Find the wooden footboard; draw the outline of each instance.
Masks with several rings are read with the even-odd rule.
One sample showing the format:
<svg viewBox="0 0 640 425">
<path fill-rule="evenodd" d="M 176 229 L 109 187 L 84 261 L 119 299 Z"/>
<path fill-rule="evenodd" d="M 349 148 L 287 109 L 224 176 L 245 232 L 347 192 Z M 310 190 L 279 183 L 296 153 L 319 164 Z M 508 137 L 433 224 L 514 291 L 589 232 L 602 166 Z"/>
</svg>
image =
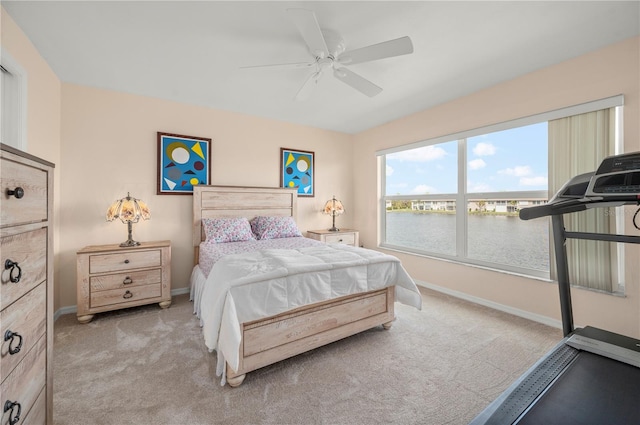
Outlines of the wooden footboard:
<svg viewBox="0 0 640 425">
<path fill-rule="evenodd" d="M 246 373 L 369 329 L 382 324 L 385 329 L 389 329 L 394 318 L 394 286 L 387 288 L 343 297 L 303 307 L 271 317 L 242 324 L 242 342 L 240 348 L 240 361 L 238 370 L 234 372 L 227 363 L 227 382 L 233 387 L 238 386 L 243 382 Z"/>
</svg>

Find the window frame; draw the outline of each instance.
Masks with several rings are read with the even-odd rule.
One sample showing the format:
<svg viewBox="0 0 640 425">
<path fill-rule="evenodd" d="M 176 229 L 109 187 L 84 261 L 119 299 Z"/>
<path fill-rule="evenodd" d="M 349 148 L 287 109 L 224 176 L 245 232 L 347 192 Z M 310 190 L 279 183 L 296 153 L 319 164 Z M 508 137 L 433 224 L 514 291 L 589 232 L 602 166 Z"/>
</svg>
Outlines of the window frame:
<svg viewBox="0 0 640 425">
<path fill-rule="evenodd" d="M 20 65 L 6 50 L 0 47 L 0 56 L 1 60 L 0 65 L 3 69 L 1 72 L 2 83 L 0 85 L 0 114 L 2 118 L 0 120 L 0 139 L 2 143 L 23 151 L 27 151 L 27 73 Z M 11 84 L 7 86 L 8 81 L 5 77 L 5 72 L 12 75 Z M 15 134 L 17 137 L 7 137 L 7 134 Z"/>
<path fill-rule="evenodd" d="M 501 192 L 467 193 L 467 138 L 526 126 L 556 119 L 623 105 L 625 100 L 622 94 L 610 97 L 559 109 L 447 135 L 385 149 L 377 151 L 379 182 L 378 247 L 386 249 L 483 267 L 491 269 L 550 280 L 550 272 L 473 259 L 468 257 L 467 240 L 467 211 L 461 212 L 459 205 L 468 205 L 469 200 L 482 197 L 493 200 L 513 200 L 515 196 L 532 199 L 551 199 L 548 190 Z M 456 255 L 437 253 L 386 243 L 386 202 L 396 200 L 437 200 L 456 199 Z M 390 154 L 454 141 L 458 142 L 458 193 L 417 195 L 386 195 L 386 156 Z M 549 230 L 549 243 L 552 243 L 551 230 Z M 553 259 L 549 258 L 550 268 Z M 549 229 L 551 224 L 549 219 Z"/>
</svg>

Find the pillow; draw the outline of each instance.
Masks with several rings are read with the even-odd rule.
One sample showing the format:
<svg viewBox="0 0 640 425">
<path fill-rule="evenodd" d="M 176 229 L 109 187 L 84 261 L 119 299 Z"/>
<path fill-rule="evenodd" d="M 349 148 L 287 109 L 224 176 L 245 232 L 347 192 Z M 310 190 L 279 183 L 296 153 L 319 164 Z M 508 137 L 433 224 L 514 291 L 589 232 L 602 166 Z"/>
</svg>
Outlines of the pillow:
<svg viewBox="0 0 640 425">
<path fill-rule="evenodd" d="M 204 228 L 207 241 L 218 243 L 233 242 L 255 240 L 250 224 L 247 218 L 243 217 L 234 217 L 232 218 L 203 218 L 202 221 Z"/>
<path fill-rule="evenodd" d="M 301 237 L 302 235 L 297 226 L 292 216 L 258 216 L 251 220 L 251 228 L 255 236 L 259 240 L 274 239 L 292 237 Z"/>
</svg>

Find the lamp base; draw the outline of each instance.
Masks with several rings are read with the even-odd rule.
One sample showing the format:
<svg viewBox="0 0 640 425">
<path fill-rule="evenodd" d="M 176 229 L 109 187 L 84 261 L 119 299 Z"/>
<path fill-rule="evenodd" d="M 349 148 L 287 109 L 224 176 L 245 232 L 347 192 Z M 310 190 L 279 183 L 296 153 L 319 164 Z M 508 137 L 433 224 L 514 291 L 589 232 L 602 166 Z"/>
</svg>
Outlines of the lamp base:
<svg viewBox="0 0 640 425">
<path fill-rule="evenodd" d="M 340 231 L 340 229 L 335 227 L 335 226 L 327 230 L 330 231 L 335 232 Z"/>
<path fill-rule="evenodd" d="M 121 247 L 131 247 L 140 245 L 140 242 L 135 241 L 131 239 L 128 239 L 128 240 L 124 242 L 119 245 Z"/>
<path fill-rule="evenodd" d="M 140 245 L 140 243 L 132 239 L 132 223 L 130 220 L 128 223 L 127 221 L 128 235 L 128 239 L 124 242 L 119 245 L 121 247 L 131 247 Z"/>
</svg>

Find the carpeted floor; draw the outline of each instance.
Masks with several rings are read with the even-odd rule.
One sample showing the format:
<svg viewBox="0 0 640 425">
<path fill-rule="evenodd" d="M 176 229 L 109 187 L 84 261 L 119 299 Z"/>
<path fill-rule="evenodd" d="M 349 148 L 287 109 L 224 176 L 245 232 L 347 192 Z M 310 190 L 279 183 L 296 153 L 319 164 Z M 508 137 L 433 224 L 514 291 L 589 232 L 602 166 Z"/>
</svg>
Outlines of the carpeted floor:
<svg viewBox="0 0 640 425">
<path fill-rule="evenodd" d="M 239 388 L 221 387 L 215 373 L 215 354 L 207 351 L 188 295 L 174 296 L 172 307 L 163 311 L 156 305 L 99 314 L 88 325 L 80 325 L 73 314 L 60 317 L 55 324 L 54 363 L 54 423 L 58 425 L 129 424 L 404 424 L 467 424 L 514 380 L 562 338 L 562 331 L 422 288 L 424 302 L 422 311 L 396 303 L 397 319 L 389 332 L 376 328 L 248 374 Z"/>
</svg>

